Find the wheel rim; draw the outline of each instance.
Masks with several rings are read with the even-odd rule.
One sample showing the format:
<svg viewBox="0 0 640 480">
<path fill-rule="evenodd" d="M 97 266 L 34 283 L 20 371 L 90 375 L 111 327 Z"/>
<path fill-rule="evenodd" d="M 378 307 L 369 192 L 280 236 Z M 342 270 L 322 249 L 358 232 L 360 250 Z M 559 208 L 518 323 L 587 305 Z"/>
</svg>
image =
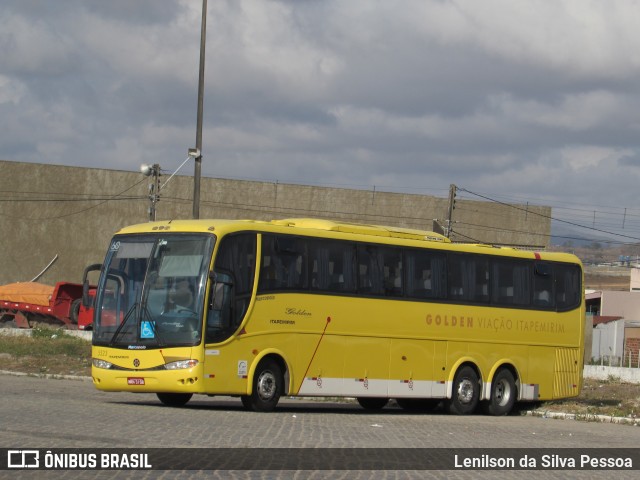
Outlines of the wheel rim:
<svg viewBox="0 0 640 480">
<path fill-rule="evenodd" d="M 257 392 L 259 396 L 263 400 L 271 400 L 274 396 L 276 392 L 276 379 L 273 373 L 269 371 L 265 371 L 260 374 L 257 383 Z"/>
<path fill-rule="evenodd" d="M 494 395 L 495 397 L 495 403 L 500 406 L 506 405 L 509 401 L 511 397 L 511 385 L 505 380 L 501 380 L 496 383 Z"/>
<path fill-rule="evenodd" d="M 474 384 L 471 380 L 464 378 L 460 383 L 457 390 L 457 395 L 459 402 L 463 404 L 467 404 L 471 403 L 474 397 Z"/>
</svg>

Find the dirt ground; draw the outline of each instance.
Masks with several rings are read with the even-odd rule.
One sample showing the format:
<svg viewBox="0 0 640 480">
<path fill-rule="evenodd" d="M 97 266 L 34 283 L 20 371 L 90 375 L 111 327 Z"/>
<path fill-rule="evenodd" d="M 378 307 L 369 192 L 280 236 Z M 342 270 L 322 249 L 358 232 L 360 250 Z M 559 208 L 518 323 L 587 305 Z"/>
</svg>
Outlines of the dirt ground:
<svg viewBox="0 0 640 480">
<path fill-rule="evenodd" d="M 600 290 L 629 291 L 630 289 L 630 276 L 621 276 L 605 275 L 586 273 L 585 276 L 585 289 Z"/>
<path fill-rule="evenodd" d="M 575 398 L 558 401 L 545 402 L 539 409 L 543 410 L 578 414 L 599 415 L 633 418 L 640 418 L 640 384 L 625 383 L 615 380 L 609 380 L 605 381 L 585 378 L 582 390 L 579 396 Z"/>
</svg>

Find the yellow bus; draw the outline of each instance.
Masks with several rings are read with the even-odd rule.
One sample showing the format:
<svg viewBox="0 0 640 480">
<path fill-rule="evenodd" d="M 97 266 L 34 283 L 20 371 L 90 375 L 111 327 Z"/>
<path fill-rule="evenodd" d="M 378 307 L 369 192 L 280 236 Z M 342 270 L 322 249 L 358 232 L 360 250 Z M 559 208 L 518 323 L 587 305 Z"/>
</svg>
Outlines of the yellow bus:
<svg viewBox="0 0 640 480">
<path fill-rule="evenodd" d="M 313 397 L 355 397 L 364 409 L 381 409 L 392 399 L 405 409 L 429 409 L 442 402 L 449 413 L 468 414 L 480 409 L 491 415 L 506 415 L 517 401 L 542 401 L 579 395 L 582 379 L 585 313 L 581 261 L 571 254 L 536 252 L 474 244 L 452 244 L 446 237 L 427 231 L 306 219 L 263 221 L 201 220 L 154 222 L 124 228 L 112 238 L 101 272 L 96 294 L 92 347 L 92 377 L 96 388 L 107 391 L 153 392 L 165 405 L 182 406 L 195 394 L 239 396 L 246 408 L 256 411 L 273 411 L 282 395 Z"/>
</svg>

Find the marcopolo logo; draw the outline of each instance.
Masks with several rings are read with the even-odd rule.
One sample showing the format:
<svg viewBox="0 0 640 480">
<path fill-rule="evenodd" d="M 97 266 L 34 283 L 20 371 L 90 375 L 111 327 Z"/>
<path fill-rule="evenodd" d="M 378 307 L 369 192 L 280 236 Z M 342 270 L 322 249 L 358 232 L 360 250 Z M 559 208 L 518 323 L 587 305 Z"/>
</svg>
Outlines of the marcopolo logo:
<svg viewBox="0 0 640 480">
<path fill-rule="evenodd" d="M 7 455 L 7 468 L 18 468 L 22 469 L 27 468 L 39 468 L 40 464 L 40 458 L 39 460 L 40 452 L 37 450 L 8 450 Z"/>
</svg>

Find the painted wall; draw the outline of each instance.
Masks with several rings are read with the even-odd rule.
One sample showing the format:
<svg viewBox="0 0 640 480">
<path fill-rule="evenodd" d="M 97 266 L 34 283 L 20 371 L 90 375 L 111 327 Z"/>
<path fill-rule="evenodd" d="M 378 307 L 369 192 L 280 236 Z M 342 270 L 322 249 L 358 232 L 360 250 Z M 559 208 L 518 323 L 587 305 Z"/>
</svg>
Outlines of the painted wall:
<svg viewBox="0 0 640 480">
<path fill-rule="evenodd" d="M 109 240 L 113 233 L 124 226 L 148 221 L 148 189 L 151 179 L 137 172 L 0 161 L 0 284 L 31 280 L 58 254 L 58 260 L 38 281 L 49 284 L 64 280 L 80 282 L 85 265 L 102 262 Z M 296 217 L 312 217 L 431 230 L 433 219 L 445 220 L 449 199 L 422 195 L 381 192 L 374 190 L 359 190 L 210 178 L 202 178 L 200 217 L 267 220 Z M 495 203 L 457 200 L 454 212 L 454 240 L 465 241 L 478 240 L 484 243 L 512 244 L 544 246 L 549 242 L 551 208 L 524 206 L 518 209 Z M 157 219 L 190 218 L 192 213 L 193 178 L 176 175 L 163 189 L 157 207 Z M 160 178 L 162 184 L 167 179 L 167 175 Z"/>
</svg>

